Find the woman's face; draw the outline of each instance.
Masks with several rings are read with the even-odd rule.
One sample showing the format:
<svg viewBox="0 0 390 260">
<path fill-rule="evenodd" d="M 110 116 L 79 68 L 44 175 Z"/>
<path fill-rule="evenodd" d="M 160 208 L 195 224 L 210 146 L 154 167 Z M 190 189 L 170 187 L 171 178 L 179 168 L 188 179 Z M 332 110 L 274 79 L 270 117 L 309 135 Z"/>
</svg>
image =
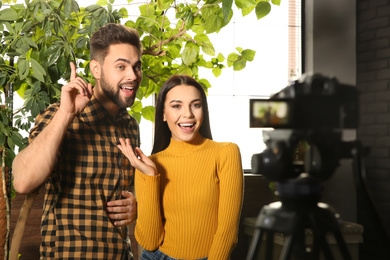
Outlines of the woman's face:
<svg viewBox="0 0 390 260">
<path fill-rule="evenodd" d="M 164 104 L 163 120 L 166 121 L 171 132 L 173 140 L 180 141 L 189 141 L 193 140 L 200 128 L 203 120 L 203 112 L 201 95 L 197 88 L 187 85 L 178 85 L 173 88 L 167 93 Z"/>
</svg>

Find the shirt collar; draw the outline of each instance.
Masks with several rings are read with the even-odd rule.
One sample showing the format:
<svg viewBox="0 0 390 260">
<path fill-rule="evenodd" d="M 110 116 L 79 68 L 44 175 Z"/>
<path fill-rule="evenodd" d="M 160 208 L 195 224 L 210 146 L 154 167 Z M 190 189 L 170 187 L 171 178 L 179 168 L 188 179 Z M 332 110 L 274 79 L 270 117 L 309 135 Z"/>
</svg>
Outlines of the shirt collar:
<svg viewBox="0 0 390 260">
<path fill-rule="evenodd" d="M 95 95 L 92 95 L 91 99 L 88 105 L 87 106 L 79 116 L 81 120 L 87 123 L 89 122 L 91 126 L 92 125 L 94 121 L 107 120 L 107 119 L 114 123 L 118 123 L 122 120 L 130 119 L 130 116 L 126 108 L 121 108 L 118 112 L 115 118 L 105 109 L 96 97 Z"/>
</svg>

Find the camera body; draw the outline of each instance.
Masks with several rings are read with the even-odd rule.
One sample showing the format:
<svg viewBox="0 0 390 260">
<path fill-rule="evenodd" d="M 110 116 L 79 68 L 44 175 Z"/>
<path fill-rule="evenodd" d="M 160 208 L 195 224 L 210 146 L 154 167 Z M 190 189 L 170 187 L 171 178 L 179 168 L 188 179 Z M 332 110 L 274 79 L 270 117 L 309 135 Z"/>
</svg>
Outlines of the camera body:
<svg viewBox="0 0 390 260">
<path fill-rule="evenodd" d="M 339 83 L 335 78 L 325 77 L 319 74 L 313 74 L 315 75 L 305 76 L 294 82 L 268 99 L 250 99 L 250 127 L 254 128 L 259 127 L 268 127 L 290 129 L 341 129 L 356 128 L 358 125 L 358 94 L 356 87 Z"/>
<path fill-rule="evenodd" d="M 334 77 L 325 77 L 319 74 L 305 75 L 268 99 L 250 99 L 250 128 L 271 127 L 275 130 L 263 131 L 263 138 L 267 147 L 263 152 L 252 156 L 252 172 L 262 174 L 272 181 L 283 182 L 295 178 L 304 173 L 319 182 L 329 179 L 339 164 L 339 160 L 349 154 L 351 145 L 342 141 L 342 129 L 353 129 L 358 127 L 358 92 L 356 87 L 339 83 Z M 297 152 L 304 150 L 303 155 Z"/>
</svg>

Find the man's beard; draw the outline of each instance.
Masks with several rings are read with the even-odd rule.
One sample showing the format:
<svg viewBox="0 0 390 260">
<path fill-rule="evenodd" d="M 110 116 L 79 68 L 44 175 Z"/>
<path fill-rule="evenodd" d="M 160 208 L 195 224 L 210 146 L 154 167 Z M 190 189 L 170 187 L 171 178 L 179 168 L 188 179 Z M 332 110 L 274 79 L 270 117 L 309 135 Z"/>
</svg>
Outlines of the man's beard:
<svg viewBox="0 0 390 260">
<path fill-rule="evenodd" d="M 130 107 L 132 106 L 134 102 L 135 96 L 127 97 L 123 99 L 121 99 L 120 94 L 120 88 L 123 83 L 118 85 L 118 89 L 117 90 L 111 85 L 107 82 L 105 80 L 104 73 L 102 69 L 101 73 L 100 86 L 103 91 L 104 94 L 116 105 L 121 108 L 125 108 Z M 130 83 L 134 83 L 135 87 L 134 88 L 134 92 L 135 94 L 138 88 L 138 83 L 136 82 L 132 82 Z M 123 84 L 127 84 L 130 82 L 126 82 Z"/>
</svg>

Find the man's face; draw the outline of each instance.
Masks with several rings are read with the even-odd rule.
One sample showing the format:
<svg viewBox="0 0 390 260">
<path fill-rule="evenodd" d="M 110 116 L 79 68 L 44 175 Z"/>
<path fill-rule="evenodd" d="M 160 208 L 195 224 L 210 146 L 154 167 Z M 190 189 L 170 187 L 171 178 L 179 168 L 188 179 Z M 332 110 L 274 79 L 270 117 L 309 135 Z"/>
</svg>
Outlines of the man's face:
<svg viewBox="0 0 390 260">
<path fill-rule="evenodd" d="M 135 46 L 128 44 L 116 44 L 109 47 L 109 51 L 101 67 L 100 87 L 106 96 L 117 106 L 121 108 L 131 107 L 134 102 L 138 88 L 142 79 L 141 63 L 139 54 Z"/>
</svg>

